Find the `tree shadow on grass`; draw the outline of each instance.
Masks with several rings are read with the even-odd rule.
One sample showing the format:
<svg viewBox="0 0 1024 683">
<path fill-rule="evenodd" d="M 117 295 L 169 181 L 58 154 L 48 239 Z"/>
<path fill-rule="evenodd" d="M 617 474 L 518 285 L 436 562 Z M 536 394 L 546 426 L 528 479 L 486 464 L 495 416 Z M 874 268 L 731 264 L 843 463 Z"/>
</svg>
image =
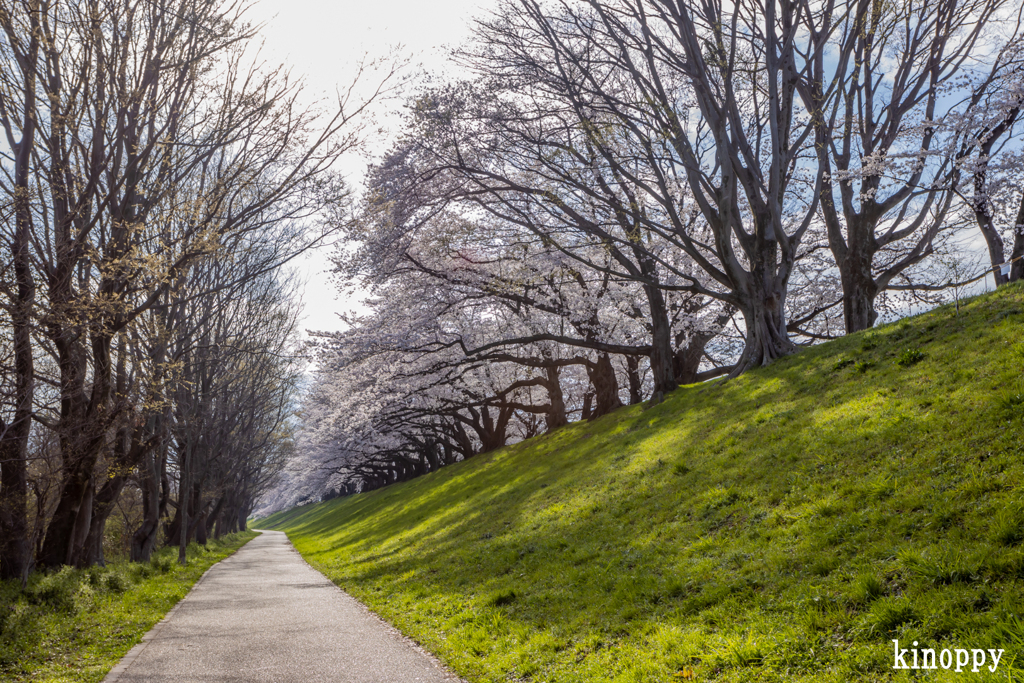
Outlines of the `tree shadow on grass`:
<svg viewBox="0 0 1024 683">
<path fill-rule="evenodd" d="M 996 629 L 1006 615 L 959 605 L 983 588 L 931 583 L 899 557 L 949 555 L 949 548 L 988 552 L 993 560 L 975 573 L 1010 601 L 1024 598 L 1014 576 L 998 574 L 993 563 L 1024 567 L 1019 549 L 998 548 L 984 535 L 989 518 L 1023 477 L 1017 440 L 981 394 L 1013 372 L 1009 349 L 1020 329 L 1013 312 L 990 325 L 991 318 L 1022 308 L 1020 290 L 997 299 L 972 301 L 951 324 L 945 311 L 844 338 L 723 384 L 684 387 L 650 410 L 633 407 L 468 461 L 406 483 L 311 508 L 282 525 L 302 553 L 328 576 L 462 670 L 489 679 L 541 671 L 545 680 L 609 680 L 620 674 L 662 676 L 695 663 L 726 678 L 772 667 L 811 677 L 828 667 L 864 681 L 878 676 L 884 663 L 875 653 L 892 629 L 934 640 L 941 638 L 938 615 L 955 608 L 963 630 Z M 851 581 L 862 574 L 875 576 L 887 600 L 917 600 L 905 620 L 877 631 L 885 611 L 857 601 Z M 942 376 L 967 348 L 986 373 L 964 377 L 950 393 Z M 923 348 L 924 360 L 906 367 L 894 363 L 900 347 Z M 846 634 L 839 645 L 823 648 L 820 640 L 832 632 Z"/>
</svg>

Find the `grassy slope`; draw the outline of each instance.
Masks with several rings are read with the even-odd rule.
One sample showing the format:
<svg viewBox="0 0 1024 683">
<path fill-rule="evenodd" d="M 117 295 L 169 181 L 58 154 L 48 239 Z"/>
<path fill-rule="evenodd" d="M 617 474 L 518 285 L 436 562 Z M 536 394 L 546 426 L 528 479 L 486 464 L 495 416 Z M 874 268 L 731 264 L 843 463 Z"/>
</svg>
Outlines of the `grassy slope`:
<svg viewBox="0 0 1024 683">
<path fill-rule="evenodd" d="M 67 568 L 55 573 L 34 573 L 25 592 L 18 582 L 0 582 L 0 681 L 101 681 L 107 673 L 191 588 L 207 569 L 234 552 L 257 534 L 253 531 L 224 536 L 220 541 L 210 541 L 207 549 L 192 543 L 188 549 L 188 566 L 177 565 L 177 548 L 167 548 L 155 553 L 150 565 L 118 563 L 81 570 Z"/>
<path fill-rule="evenodd" d="M 1007 649 L 996 675 L 941 673 L 926 680 L 1011 680 L 1024 669 L 1024 441 L 1024 288 L 1017 286 L 970 301 L 957 318 L 949 307 L 810 349 L 730 382 L 681 388 L 654 409 L 632 407 L 383 490 L 280 513 L 261 523 L 287 532 L 304 558 L 472 681 L 680 681 L 690 667 L 698 681 L 845 681 L 910 680 L 907 672 L 893 673 L 893 637 L 927 646 Z"/>
</svg>

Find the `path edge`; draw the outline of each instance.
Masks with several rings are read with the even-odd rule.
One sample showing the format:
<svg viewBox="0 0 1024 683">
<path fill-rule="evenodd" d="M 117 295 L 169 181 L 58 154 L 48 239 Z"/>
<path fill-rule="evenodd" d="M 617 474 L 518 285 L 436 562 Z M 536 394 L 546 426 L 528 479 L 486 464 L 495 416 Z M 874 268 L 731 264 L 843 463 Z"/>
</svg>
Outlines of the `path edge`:
<svg viewBox="0 0 1024 683">
<path fill-rule="evenodd" d="M 102 683 L 115 683 L 133 662 L 138 658 L 148 645 L 165 627 L 167 622 L 214 568 L 218 566 L 225 560 L 230 558 L 233 554 L 210 566 L 192 586 L 187 594 L 180 599 L 150 630 L 145 633 L 139 643 L 133 646 L 107 674 L 102 680 Z M 264 530 L 250 529 L 262 534 Z"/>
<path fill-rule="evenodd" d="M 360 610 L 374 619 L 386 630 L 399 640 L 428 659 L 447 677 L 454 683 L 468 683 L 465 679 L 444 662 L 436 655 L 419 642 L 402 631 L 396 626 L 381 616 L 362 601 L 351 594 L 329 577 L 322 571 L 313 565 L 297 550 L 286 532 L 279 532 L 284 534 L 293 551 L 308 568 L 325 578 L 332 587 L 357 605 Z"/>
</svg>

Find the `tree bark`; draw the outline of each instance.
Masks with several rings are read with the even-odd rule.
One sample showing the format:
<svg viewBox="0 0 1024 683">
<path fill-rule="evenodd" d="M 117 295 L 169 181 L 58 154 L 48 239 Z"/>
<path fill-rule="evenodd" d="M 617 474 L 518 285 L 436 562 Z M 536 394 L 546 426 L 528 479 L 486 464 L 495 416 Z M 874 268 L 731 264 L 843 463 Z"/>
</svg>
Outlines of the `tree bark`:
<svg viewBox="0 0 1024 683">
<path fill-rule="evenodd" d="M 674 390 L 677 386 L 673 365 L 672 340 L 672 331 L 668 316 L 668 311 L 661 290 L 645 284 L 644 288 L 649 303 L 651 323 L 651 342 L 650 365 L 654 385 L 653 389 L 654 393 L 666 393 Z"/>
<path fill-rule="evenodd" d="M 746 331 L 744 351 L 730 376 L 734 377 L 750 369 L 768 364 L 777 359 L 795 352 L 796 347 L 790 339 L 786 327 L 784 307 L 785 294 L 749 297 L 741 308 L 744 318 Z"/>
<path fill-rule="evenodd" d="M 694 384 L 699 381 L 699 368 L 703 359 L 706 345 L 715 335 L 704 333 L 694 333 L 685 345 L 678 346 L 674 355 L 674 371 L 676 382 L 680 385 Z"/>
<path fill-rule="evenodd" d="M 847 242 L 841 245 L 831 244 L 839 268 L 843 295 L 844 318 L 845 328 L 848 334 L 871 328 L 877 319 L 875 303 L 879 288 L 872 272 L 873 258 L 876 250 L 873 236 L 866 231 L 860 220 L 856 219 L 850 222 Z"/>
<path fill-rule="evenodd" d="M 545 369 L 546 379 L 545 387 L 548 394 L 550 407 L 545 417 L 545 427 L 547 434 L 568 424 L 563 392 L 560 384 L 559 369 L 556 365 Z"/>
<path fill-rule="evenodd" d="M 594 389 L 594 408 L 587 419 L 595 419 L 607 414 L 622 406 L 618 393 L 618 383 L 614 368 L 607 353 L 599 353 L 596 363 L 586 365 L 589 379 Z"/>
<path fill-rule="evenodd" d="M 131 560 L 135 562 L 149 562 L 156 543 L 159 526 L 160 504 L 160 496 L 158 476 L 156 469 L 155 454 L 151 451 L 145 454 L 139 470 L 139 485 L 142 493 L 143 513 L 143 523 L 132 535 Z"/>
<path fill-rule="evenodd" d="M 122 475 L 118 474 L 107 479 L 99 491 L 94 496 L 90 523 L 87 536 L 79 550 L 75 565 L 79 567 L 84 567 L 96 564 L 105 566 L 103 543 L 106 523 L 110 515 L 114 510 L 118 498 L 123 490 L 125 479 Z"/>
<path fill-rule="evenodd" d="M 1011 251 L 1010 258 L 1012 262 L 1009 281 L 1019 281 L 1024 280 L 1024 193 L 1022 193 L 1019 209 L 1014 224 L 1014 239 Z"/>
<path fill-rule="evenodd" d="M 629 389 L 629 405 L 635 405 L 639 404 L 643 401 L 642 388 L 642 384 L 639 372 L 639 358 L 630 354 L 625 356 Z"/>
<path fill-rule="evenodd" d="M 581 420 L 588 420 L 591 418 L 594 394 L 591 392 L 586 392 L 584 395 L 583 404 L 581 410 Z"/>
<path fill-rule="evenodd" d="M 36 109 L 37 79 L 41 32 L 38 0 L 31 0 L 27 5 L 27 17 L 31 30 L 25 50 L 21 51 L 21 42 L 8 35 L 8 46 L 16 55 L 24 87 L 20 124 L 20 141 L 12 146 L 14 161 L 13 197 L 15 229 L 10 246 L 11 258 L 16 284 L 16 291 L 10 310 L 15 370 L 13 418 L 9 424 L 0 423 L 0 552 L 0 578 L 25 581 L 32 561 L 28 532 L 27 474 L 28 446 L 33 408 L 35 371 L 31 327 L 35 288 L 30 249 L 33 228 L 30 198 L 30 175 L 32 156 L 39 119 Z M 12 123 L 15 116 L 0 116 L 9 141 L 16 139 Z M 5 22 L 5 32 L 10 33 L 12 24 Z"/>
</svg>

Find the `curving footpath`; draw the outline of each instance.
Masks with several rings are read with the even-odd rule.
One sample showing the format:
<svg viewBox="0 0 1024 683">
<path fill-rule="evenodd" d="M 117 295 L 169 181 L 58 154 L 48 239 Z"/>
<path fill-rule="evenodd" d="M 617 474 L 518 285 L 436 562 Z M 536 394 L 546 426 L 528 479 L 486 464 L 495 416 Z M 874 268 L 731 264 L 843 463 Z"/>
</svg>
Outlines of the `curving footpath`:
<svg viewBox="0 0 1024 683">
<path fill-rule="evenodd" d="M 388 683 L 450 683 L 460 681 L 410 641 L 305 563 L 282 532 L 264 531 L 231 556 L 211 568 L 187 595 L 103 680 L 107 683 L 190 681 Z"/>
</svg>

